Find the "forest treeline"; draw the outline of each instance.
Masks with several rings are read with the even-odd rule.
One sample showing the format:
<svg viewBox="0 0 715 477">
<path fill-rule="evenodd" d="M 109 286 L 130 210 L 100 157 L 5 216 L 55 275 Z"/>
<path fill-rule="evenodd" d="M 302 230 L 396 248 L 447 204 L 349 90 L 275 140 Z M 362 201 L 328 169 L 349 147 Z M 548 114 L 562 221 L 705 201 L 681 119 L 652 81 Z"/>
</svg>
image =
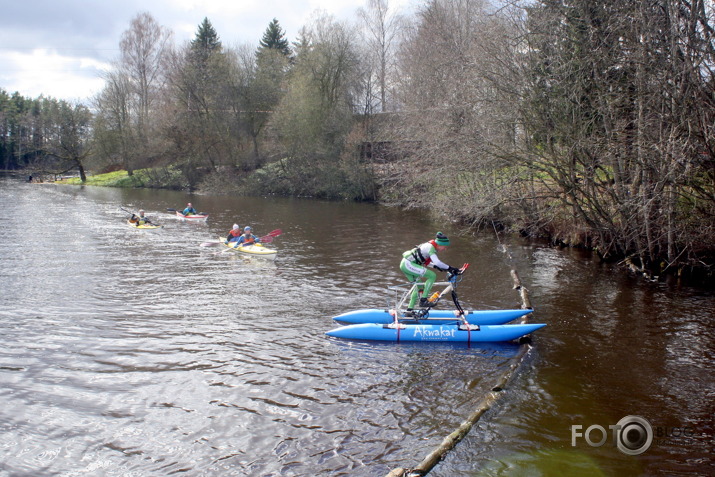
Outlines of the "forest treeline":
<svg viewBox="0 0 715 477">
<path fill-rule="evenodd" d="M 369 201 L 424 209 L 470 228 L 497 227 L 597 251 L 606 260 L 623 260 L 639 271 L 656 274 L 703 270 L 712 275 L 715 265 L 715 9 L 709 0 L 529 0 L 426 0 L 408 15 L 390 7 L 388 0 L 367 0 L 353 24 L 319 13 L 289 42 L 278 20 L 271 21 L 257 45 L 225 46 L 208 18 L 199 25 L 193 40 L 177 46 L 171 33 L 148 13 L 138 13 L 120 39 L 120 53 L 105 77 L 104 89 L 84 105 L 48 98 L 28 99 L 0 90 L 0 158 L 5 169 L 23 168 L 57 173 L 76 169 L 84 179 L 86 172 L 149 170 L 148 185 L 235 194 L 275 194 Z"/>
</svg>

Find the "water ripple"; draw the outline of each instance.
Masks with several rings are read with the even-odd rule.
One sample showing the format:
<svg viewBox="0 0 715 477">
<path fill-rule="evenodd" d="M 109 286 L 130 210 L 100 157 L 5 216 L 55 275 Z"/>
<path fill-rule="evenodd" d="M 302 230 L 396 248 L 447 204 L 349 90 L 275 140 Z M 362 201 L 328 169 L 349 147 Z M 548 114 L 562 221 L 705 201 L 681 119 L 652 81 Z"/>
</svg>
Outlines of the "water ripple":
<svg viewBox="0 0 715 477">
<path fill-rule="evenodd" d="M 195 197 L 193 202 L 213 212 L 207 224 L 183 224 L 165 210 L 186 202 L 185 194 L 161 191 L 131 191 L 7 183 L 0 190 L 0 206 L 14 210 L 13 219 L 0 218 L 0 239 L 4 245 L 0 271 L 5 290 L 0 302 L 0 419 L 3 472 L 10 475 L 264 475 L 385 475 L 392 468 L 417 463 L 471 412 L 479 399 L 505 370 L 517 349 L 515 345 L 465 346 L 349 342 L 324 338 L 333 315 L 358 307 L 387 307 L 385 287 L 402 282 L 397 266 L 402 250 L 422 240 L 424 231 L 434 228 L 423 216 L 369 206 L 277 199 Z M 567 425 L 576 420 L 626 412 L 618 403 L 634 399 L 647 412 L 663 399 L 678 417 L 689 416 L 705 431 L 708 399 L 683 402 L 680 391 L 712 395 L 713 330 L 702 303 L 688 310 L 689 298 L 680 300 L 681 316 L 673 318 L 673 297 L 657 291 L 647 300 L 609 278 L 590 277 L 589 286 L 569 288 L 588 268 L 547 249 L 533 255 L 515 249 L 524 282 L 535 284 L 536 318 L 550 323 L 536 338 L 538 351 L 510 385 L 507 396 L 436 471 L 435 475 L 470 475 L 507 451 L 514 453 L 540 446 L 568 446 Z M 475 272 L 460 290 L 463 303 L 493 308 L 513 307 L 519 303 L 502 256 L 491 241 L 455 237 L 455 245 L 444 258 L 450 263 L 472 261 Z M 260 232 L 282 227 L 276 262 L 252 259 L 197 245 L 223 235 L 234 222 L 249 223 Z M 145 210 L 166 227 L 149 233 L 126 226 L 121 208 Z M 624 310 L 649 311 L 650 320 L 633 325 Z M 619 363 L 634 362 L 653 380 L 625 370 Z M 647 351 L 632 357 L 624 349 L 638 345 Z M 377 225 L 379 241 L 365 224 Z"/>
</svg>

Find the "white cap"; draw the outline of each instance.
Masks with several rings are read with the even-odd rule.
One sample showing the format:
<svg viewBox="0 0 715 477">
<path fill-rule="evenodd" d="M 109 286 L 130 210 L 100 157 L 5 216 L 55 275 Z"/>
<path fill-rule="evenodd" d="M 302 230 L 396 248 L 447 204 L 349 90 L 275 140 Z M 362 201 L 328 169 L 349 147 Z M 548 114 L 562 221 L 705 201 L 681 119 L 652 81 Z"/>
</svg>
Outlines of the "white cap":
<svg viewBox="0 0 715 477">
<path fill-rule="evenodd" d="M 233 224 L 233 225 L 232 229 L 235 230 L 240 229 L 240 226 L 237 224 Z"/>
</svg>

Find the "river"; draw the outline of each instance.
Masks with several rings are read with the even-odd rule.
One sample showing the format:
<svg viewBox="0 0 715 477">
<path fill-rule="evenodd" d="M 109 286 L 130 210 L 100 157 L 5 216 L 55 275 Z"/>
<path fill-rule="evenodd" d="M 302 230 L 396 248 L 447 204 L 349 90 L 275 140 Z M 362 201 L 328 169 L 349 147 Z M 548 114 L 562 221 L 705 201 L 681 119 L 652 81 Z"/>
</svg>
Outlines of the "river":
<svg viewBox="0 0 715 477">
<path fill-rule="evenodd" d="M 465 419 L 508 366 L 519 348 L 517 344 L 467 345 L 349 342 L 325 337 L 324 332 L 335 326 L 330 317 L 353 309 L 389 306 L 388 286 L 404 283 L 398 268 L 400 253 L 442 230 L 453 242 L 441 259 L 452 265 L 471 264 L 458 290 L 462 304 L 471 309 L 520 307 L 520 296 L 512 288 L 511 269 L 517 270 L 535 308 L 530 321 L 548 324 L 532 335 L 532 348 L 497 403 L 429 476 L 603 475 L 614 476 L 714 475 L 715 397 L 715 297 L 711 291 L 670 283 L 649 282 L 600 263 L 584 251 L 560 250 L 497 235 L 458 236 L 456 229 L 418 214 L 371 205 L 301 199 L 222 197 L 171 192 L 25 183 L 18 177 L 0 177 L 0 272 L 2 279 L 0 318 L 0 476 L 385 476 L 392 468 L 415 466 Z M 198 244 L 226 235 L 232 224 L 251 225 L 258 236 L 281 228 L 273 244 L 280 251 L 275 262 L 225 253 Z M 652 443 L 638 456 L 623 453 L 608 427 L 640 415 L 650 426 Z M 127 227 L 122 209 L 143 209 L 164 228 L 152 232 Z M 166 209 L 183 207 L 189 201 L 211 216 L 206 224 L 178 222 Z"/>
</svg>

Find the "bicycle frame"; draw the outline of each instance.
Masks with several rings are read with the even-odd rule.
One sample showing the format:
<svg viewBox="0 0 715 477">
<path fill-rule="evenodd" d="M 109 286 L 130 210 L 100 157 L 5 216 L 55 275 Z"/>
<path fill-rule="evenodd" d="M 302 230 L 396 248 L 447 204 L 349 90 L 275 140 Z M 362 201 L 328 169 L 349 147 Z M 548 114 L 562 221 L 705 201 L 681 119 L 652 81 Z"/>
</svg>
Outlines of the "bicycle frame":
<svg viewBox="0 0 715 477">
<path fill-rule="evenodd" d="M 395 305 L 393 309 L 397 311 L 406 311 L 405 303 L 408 302 L 414 290 L 417 289 L 424 288 L 424 282 L 412 282 L 412 283 L 397 285 L 388 287 L 388 289 L 395 291 L 396 296 L 399 290 L 409 286 L 407 290 L 403 292 L 401 296 L 394 301 Z M 440 294 L 436 303 L 446 294 L 453 290 L 454 284 L 448 280 L 444 282 L 435 282 L 433 287 L 446 286 L 446 287 Z"/>
</svg>

